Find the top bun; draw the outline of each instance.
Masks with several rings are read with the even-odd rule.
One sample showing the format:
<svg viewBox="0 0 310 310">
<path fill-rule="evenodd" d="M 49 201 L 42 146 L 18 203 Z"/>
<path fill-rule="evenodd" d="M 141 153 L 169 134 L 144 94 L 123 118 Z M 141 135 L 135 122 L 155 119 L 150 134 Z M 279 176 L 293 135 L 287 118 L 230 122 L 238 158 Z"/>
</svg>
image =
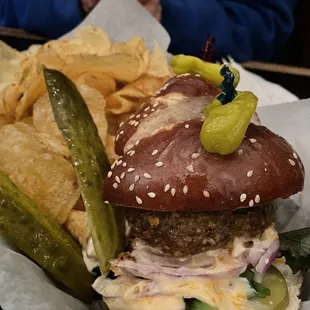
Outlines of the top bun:
<svg viewBox="0 0 310 310">
<path fill-rule="evenodd" d="M 250 124 L 243 141 L 237 150 L 233 153 L 225 156 L 209 153 L 202 146 L 199 135 L 203 122 L 203 108 L 212 101 L 218 92 L 215 88 L 196 75 L 184 75 L 170 80 L 149 103 L 140 109 L 133 117 L 120 127 L 116 144 L 117 151 L 121 156 L 113 165 L 104 183 L 103 198 L 114 204 L 129 207 L 158 211 L 207 211 L 234 210 L 241 208 L 263 205 L 279 198 L 287 198 L 303 189 L 304 179 L 304 170 L 301 160 L 289 144 L 283 139 L 262 126 Z"/>
</svg>

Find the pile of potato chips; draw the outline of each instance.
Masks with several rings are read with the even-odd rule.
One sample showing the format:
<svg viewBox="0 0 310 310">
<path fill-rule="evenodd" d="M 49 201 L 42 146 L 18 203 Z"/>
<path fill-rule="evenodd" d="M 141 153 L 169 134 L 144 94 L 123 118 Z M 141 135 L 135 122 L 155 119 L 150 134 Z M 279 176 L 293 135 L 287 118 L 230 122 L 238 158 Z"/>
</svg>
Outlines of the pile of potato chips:
<svg viewBox="0 0 310 310">
<path fill-rule="evenodd" d="M 133 113 L 171 77 L 172 72 L 167 62 L 166 55 L 155 42 L 152 53 L 147 49 L 142 38 L 134 37 L 128 42 L 112 42 L 105 32 L 95 27 L 85 27 L 76 31 L 75 37 L 71 39 L 51 41 L 41 46 L 36 45 L 23 52 L 18 52 L 0 41 L 0 65 L 1 69 L 0 82 L 0 169 L 7 173 L 16 185 L 34 200 L 39 207 L 64 226 L 84 246 L 88 235 L 85 210 L 81 198 L 74 169 L 71 163 L 67 147 L 55 122 L 42 74 L 42 66 L 60 70 L 75 82 L 86 103 L 98 129 L 99 135 L 106 148 L 109 159 L 112 163 L 116 158 L 114 151 L 115 134 L 120 123 Z"/>
</svg>

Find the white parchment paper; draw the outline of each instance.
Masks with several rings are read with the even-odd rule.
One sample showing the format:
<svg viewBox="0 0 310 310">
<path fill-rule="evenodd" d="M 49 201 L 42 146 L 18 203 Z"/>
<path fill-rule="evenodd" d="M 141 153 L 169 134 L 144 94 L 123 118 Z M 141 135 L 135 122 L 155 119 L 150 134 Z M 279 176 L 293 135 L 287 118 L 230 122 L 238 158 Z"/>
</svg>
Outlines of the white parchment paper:
<svg viewBox="0 0 310 310">
<path fill-rule="evenodd" d="M 304 192 L 295 196 L 289 202 L 284 202 L 278 211 L 278 221 L 277 226 L 280 231 L 287 231 L 310 226 L 310 100 L 306 100 L 287 104 L 278 104 L 282 102 L 292 101 L 297 98 L 279 86 L 266 81 L 241 68 L 241 78 L 240 89 L 251 90 L 259 97 L 259 107 L 258 112 L 264 125 L 284 137 L 294 146 L 304 162 L 306 170 L 306 182 Z M 40 268 L 22 255 L 14 251 L 0 236 L 0 306 L 5 310 L 86 310 L 88 307 L 55 287 Z M 105 30 L 114 41 L 122 41 L 130 39 L 133 35 L 139 35 L 144 38 L 148 47 L 152 48 L 155 39 L 163 49 L 167 49 L 170 41 L 169 36 L 162 26 L 153 19 L 136 0 L 102 0 L 98 5 L 80 25 L 92 25 L 100 27 Z M 307 284 L 303 294 L 306 299 L 310 299 L 310 274 L 306 280 Z M 302 310 L 310 310 L 310 302 L 303 302 Z M 266 95 L 267 88 L 272 97 Z M 72 36 L 71 32 L 65 36 Z"/>
<path fill-rule="evenodd" d="M 113 41 L 127 41 L 133 36 L 140 36 L 145 40 L 147 48 L 152 49 L 154 40 L 156 40 L 159 45 L 162 49 L 167 50 L 170 43 L 170 38 L 167 32 L 140 4 L 137 0 L 102 0 L 79 26 L 98 26 L 106 31 Z M 73 31 L 64 36 L 67 37 L 72 36 Z"/>
</svg>

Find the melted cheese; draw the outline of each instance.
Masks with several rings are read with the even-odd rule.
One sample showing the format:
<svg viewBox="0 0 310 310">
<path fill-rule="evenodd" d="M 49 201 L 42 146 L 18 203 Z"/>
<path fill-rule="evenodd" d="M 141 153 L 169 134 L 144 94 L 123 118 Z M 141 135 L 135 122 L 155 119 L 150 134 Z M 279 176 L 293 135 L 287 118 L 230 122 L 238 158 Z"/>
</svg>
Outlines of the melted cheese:
<svg viewBox="0 0 310 310">
<path fill-rule="evenodd" d="M 110 310 L 185 310 L 186 307 L 183 298 L 180 296 L 155 296 L 151 297 L 145 297 L 136 299 L 129 301 L 125 301 L 120 298 L 104 298 L 104 300 L 108 306 Z"/>
</svg>

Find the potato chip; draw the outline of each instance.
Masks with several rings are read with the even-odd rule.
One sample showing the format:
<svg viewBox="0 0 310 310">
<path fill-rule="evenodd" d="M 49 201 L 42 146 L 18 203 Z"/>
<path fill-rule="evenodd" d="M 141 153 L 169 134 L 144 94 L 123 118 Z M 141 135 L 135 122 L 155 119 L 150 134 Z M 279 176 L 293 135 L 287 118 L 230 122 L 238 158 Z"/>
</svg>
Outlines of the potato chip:
<svg viewBox="0 0 310 310">
<path fill-rule="evenodd" d="M 80 85 L 78 88 L 87 105 L 89 110 L 98 129 L 99 135 L 104 145 L 106 144 L 108 126 L 105 114 L 106 103 L 104 98 L 98 90 L 91 88 L 86 85 Z M 52 135 L 54 137 L 59 141 L 62 141 L 63 145 L 65 143 L 55 121 L 53 112 L 50 103 L 49 98 L 47 92 L 35 103 L 33 111 L 33 121 L 34 127 L 38 132 Z"/>
<path fill-rule="evenodd" d="M 87 71 L 76 77 L 76 79 L 74 82 L 78 85 L 84 84 L 92 88 L 94 88 L 98 90 L 105 98 L 116 91 L 116 83 L 114 79 L 102 72 L 94 71 L 96 72 L 88 71 Z"/>
<path fill-rule="evenodd" d="M 126 54 L 115 54 L 111 55 L 105 56 L 100 56 L 86 55 L 88 56 L 77 55 L 71 58 L 69 63 L 68 61 L 63 69 L 63 72 L 70 77 L 73 78 L 85 72 L 90 71 L 94 72 L 95 71 L 101 72 L 107 74 L 115 80 L 120 82 L 127 83 L 134 81 L 138 78 L 141 70 L 140 67 L 144 65 L 142 60 L 136 57 L 131 56 Z"/>
<path fill-rule="evenodd" d="M 14 81 L 15 77 L 17 73 L 20 69 L 20 64 L 24 57 L 21 53 L 16 50 L 12 48 L 2 41 L 0 41 L 0 68 L 1 72 L 0 79 L 0 92 L 7 86 Z"/>
<path fill-rule="evenodd" d="M 167 61 L 167 56 L 165 52 L 160 48 L 157 42 L 154 42 L 154 48 L 153 52 L 150 56 L 148 66 L 146 73 L 147 74 L 152 75 L 158 77 L 172 77 L 173 73 L 171 70 Z"/>
<path fill-rule="evenodd" d="M 10 122 L 2 115 L 0 115 L 0 128 L 5 125 L 9 124 Z"/>
<path fill-rule="evenodd" d="M 23 55 L 27 57 L 36 55 L 38 51 L 41 47 L 43 45 L 36 44 L 32 44 L 34 45 L 31 45 L 28 49 L 21 52 Z"/>
<path fill-rule="evenodd" d="M 15 184 L 24 192 L 48 215 L 55 219 L 60 223 L 64 223 L 68 216 L 70 211 L 76 203 L 80 195 L 75 171 L 72 165 L 67 161 L 61 157 L 56 155 L 46 153 L 30 157 L 25 157 L 21 152 L 20 159 L 17 163 L 14 163 L 15 169 L 5 166 L 0 162 L 1 169 L 6 172 Z M 5 155 L 9 156 L 10 151 Z"/>
<path fill-rule="evenodd" d="M 42 134 L 38 133 L 30 126 L 24 123 L 16 123 L 14 124 L 6 125 L 0 128 L 0 152 L 1 162 L 8 165 L 12 166 L 15 161 L 17 164 L 21 157 L 30 157 L 38 155 L 36 154 L 49 153 L 54 154 L 66 158 L 69 156 L 68 149 L 64 146 L 60 146 L 58 141 L 54 138 L 46 134 Z M 5 158 L 4 154 L 11 154 L 6 157 Z"/>
<path fill-rule="evenodd" d="M 110 54 L 111 42 L 109 36 L 100 28 L 92 26 L 85 26 L 87 27 L 82 27 L 77 29 L 75 32 L 75 37 L 76 39 L 81 41 L 85 45 L 87 45 L 89 54 L 94 54 L 100 56 L 108 55 Z M 90 51 L 90 47 L 91 49 L 92 47 L 91 52 Z"/>
<path fill-rule="evenodd" d="M 33 117 L 32 116 L 28 116 L 24 118 L 20 121 L 27 124 L 31 126 L 33 126 Z"/>
<path fill-rule="evenodd" d="M 125 113 L 132 112 L 138 108 L 141 104 L 151 96 L 159 89 L 161 88 L 163 84 L 167 81 L 168 77 L 159 77 L 147 75 L 142 75 L 139 79 L 132 83 L 127 85 L 123 88 L 117 92 L 113 94 L 107 98 L 107 110 L 114 114 L 121 114 Z"/>
<path fill-rule="evenodd" d="M 54 115 L 51 107 L 49 98 L 48 93 L 45 93 L 38 99 L 34 105 L 33 110 L 33 125 L 36 131 L 42 133 L 46 133 L 65 143 L 55 121 Z"/>
<path fill-rule="evenodd" d="M 75 239 L 85 248 L 89 235 L 90 235 L 89 230 L 87 227 L 87 220 L 86 213 L 85 211 L 71 210 L 67 219 L 65 223 L 64 222 L 64 226 Z"/>
</svg>

